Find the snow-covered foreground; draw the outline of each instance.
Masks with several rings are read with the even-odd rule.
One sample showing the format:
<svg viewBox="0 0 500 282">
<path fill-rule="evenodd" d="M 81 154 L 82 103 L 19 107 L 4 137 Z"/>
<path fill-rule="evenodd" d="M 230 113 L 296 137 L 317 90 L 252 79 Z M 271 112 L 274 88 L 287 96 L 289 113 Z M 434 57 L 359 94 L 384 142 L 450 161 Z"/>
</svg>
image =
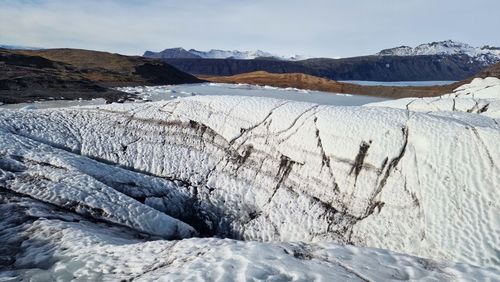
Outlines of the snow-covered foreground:
<svg viewBox="0 0 500 282">
<path fill-rule="evenodd" d="M 128 280 L 141 281 L 183 281 L 257 281 L 378 281 L 401 280 L 463 281 L 494 281 L 500 279 L 500 275 L 492 269 L 483 269 L 469 265 L 438 262 L 400 254 L 384 250 L 326 243 L 281 243 L 247 242 L 227 239 L 197 238 L 174 241 L 157 240 L 149 241 L 122 227 L 91 221 L 83 217 L 41 202 L 1 189 L 0 194 L 0 210 L 3 216 L 0 226 L 2 255 L 0 263 L 0 281 L 17 281 L 21 279 L 28 281 L 99 281 L 103 280 L 112 281 Z"/>
<path fill-rule="evenodd" d="M 83 279 L 141 278 L 145 280 L 182 278 L 308 280 L 321 278 L 325 281 L 350 279 L 364 281 L 396 279 L 481 280 L 499 280 L 500 212 L 500 163 L 498 105 L 500 80 L 488 79 L 475 81 L 452 94 L 456 106 L 468 99 L 489 99 L 488 106 L 479 111 L 434 111 L 429 113 L 383 107 L 376 105 L 361 107 L 330 106 L 255 97 L 198 96 L 174 100 L 139 104 L 116 104 L 92 107 L 25 111 L 0 110 L 0 207 L 2 215 L 0 233 L 0 265 L 4 276 L 69 279 L 74 276 Z M 174 240 L 195 236 L 213 236 L 247 240 L 200 239 Z"/>
</svg>

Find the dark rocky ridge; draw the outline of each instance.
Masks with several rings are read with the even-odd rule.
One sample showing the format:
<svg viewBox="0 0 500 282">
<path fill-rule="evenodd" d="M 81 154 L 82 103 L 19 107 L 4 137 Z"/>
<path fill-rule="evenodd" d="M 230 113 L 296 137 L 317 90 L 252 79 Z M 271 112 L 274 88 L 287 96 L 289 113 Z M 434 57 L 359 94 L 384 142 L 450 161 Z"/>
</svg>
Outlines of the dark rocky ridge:
<svg viewBox="0 0 500 282">
<path fill-rule="evenodd" d="M 160 59 L 169 58 L 201 58 L 200 56 L 193 54 L 188 51 L 184 49 L 179 47 L 180 48 L 174 48 L 166 49 L 160 52 L 158 52 L 146 51 L 143 56 L 149 58 L 156 58 Z"/>
<path fill-rule="evenodd" d="M 225 59 L 203 59 L 171 58 L 163 60 L 183 71 L 197 75 L 227 76 L 257 71 L 266 71 L 272 73 L 302 73 L 335 80 L 360 80 L 383 81 L 418 81 L 441 80 L 462 80 L 472 76 L 486 67 L 483 62 L 472 60 L 468 55 L 434 55 L 428 56 L 422 55 L 420 56 L 369 56 L 338 59 L 320 58 L 297 61 L 283 61 L 264 59 L 245 60 Z"/>
<path fill-rule="evenodd" d="M 183 72 L 161 61 L 139 57 L 126 56 L 102 52 L 72 49 L 20 50 L 0 50 L 0 103 L 11 103 L 28 102 L 43 99 L 81 99 L 103 98 L 109 101 L 115 101 L 128 98 L 129 94 L 109 89 L 109 87 L 145 85 L 176 84 L 202 82 L 197 78 Z"/>
</svg>

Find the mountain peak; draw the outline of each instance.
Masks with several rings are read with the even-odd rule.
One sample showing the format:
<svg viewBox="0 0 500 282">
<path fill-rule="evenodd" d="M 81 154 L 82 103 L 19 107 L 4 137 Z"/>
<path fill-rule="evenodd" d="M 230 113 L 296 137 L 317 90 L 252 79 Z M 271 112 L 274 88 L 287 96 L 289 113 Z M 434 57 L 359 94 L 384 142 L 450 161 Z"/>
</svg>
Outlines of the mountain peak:
<svg viewBox="0 0 500 282">
<path fill-rule="evenodd" d="M 196 55 L 189 51 L 188 51 L 181 47 L 177 47 L 173 48 L 167 48 L 160 52 L 146 51 L 143 55 L 144 57 L 161 59 L 172 58 L 200 58 L 202 57 Z"/>
<path fill-rule="evenodd" d="M 143 56 L 153 58 L 161 58 L 165 59 L 172 58 L 198 58 L 221 59 L 238 59 L 247 60 L 259 58 L 274 58 L 280 60 L 300 60 L 306 58 L 302 56 L 296 55 L 289 57 L 278 55 L 260 50 L 250 51 L 229 50 L 213 49 L 206 51 L 200 51 L 195 49 L 191 49 L 187 50 L 181 47 L 174 48 L 169 48 L 164 50 L 160 52 L 156 52 L 146 51 Z"/>
<path fill-rule="evenodd" d="M 492 64 L 500 61 L 500 48 L 487 46 L 479 47 L 474 47 L 466 43 L 450 40 L 441 41 L 422 44 L 415 47 L 405 46 L 401 46 L 383 50 L 376 54 L 379 56 L 408 56 L 431 55 L 466 55 L 472 58 L 485 63 L 486 64 Z"/>
</svg>

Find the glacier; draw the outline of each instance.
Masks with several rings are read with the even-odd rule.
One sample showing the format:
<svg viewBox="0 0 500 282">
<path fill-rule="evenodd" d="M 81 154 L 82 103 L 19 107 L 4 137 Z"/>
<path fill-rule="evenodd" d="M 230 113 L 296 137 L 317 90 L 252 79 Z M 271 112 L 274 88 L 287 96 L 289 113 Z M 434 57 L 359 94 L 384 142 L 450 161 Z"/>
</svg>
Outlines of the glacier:
<svg viewBox="0 0 500 282">
<path fill-rule="evenodd" d="M 366 104 L 366 106 L 379 107 L 385 107 L 405 109 L 418 112 L 425 112 L 435 114 L 454 112 L 474 113 L 489 117 L 493 119 L 492 121 L 496 123 L 500 122 L 500 102 L 499 98 L 500 88 L 500 79 L 492 77 L 487 78 L 475 78 L 468 84 L 463 85 L 454 90 L 453 93 L 448 94 L 437 97 L 417 98 L 406 98 Z"/>
<path fill-rule="evenodd" d="M 500 209 L 496 200 L 500 198 L 500 147 L 496 144 L 500 137 L 499 115 L 500 79 L 489 78 L 475 80 L 442 97 L 387 101 L 358 107 L 334 106 L 259 97 L 199 96 L 159 102 L 102 105 L 74 108 L 33 110 L 0 110 L 0 206 L 3 216 L 0 222 L 0 278 L 44 280 L 59 279 L 134 279 L 147 281 L 157 279 L 273 279 L 278 280 L 347 279 L 363 281 L 395 279 L 474 280 L 499 280 Z"/>
</svg>

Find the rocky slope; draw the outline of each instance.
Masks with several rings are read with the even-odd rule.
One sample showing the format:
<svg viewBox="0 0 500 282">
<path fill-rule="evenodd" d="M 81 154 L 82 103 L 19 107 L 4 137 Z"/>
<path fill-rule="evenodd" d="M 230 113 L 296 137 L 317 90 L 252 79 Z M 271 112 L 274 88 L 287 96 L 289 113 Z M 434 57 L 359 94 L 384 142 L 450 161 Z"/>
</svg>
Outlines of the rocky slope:
<svg viewBox="0 0 500 282">
<path fill-rule="evenodd" d="M 363 86 L 354 84 L 338 82 L 336 81 L 304 74 L 298 73 L 276 74 L 260 71 L 230 76 L 200 76 L 202 79 L 214 82 L 225 83 L 242 83 L 260 85 L 265 85 L 284 88 L 290 87 L 299 89 L 323 91 L 337 93 L 364 95 L 395 98 L 414 97 L 431 97 L 438 96 L 451 91 L 456 87 L 455 85 L 424 87 L 401 87 L 379 86 Z"/>
<path fill-rule="evenodd" d="M 79 69 L 85 77 L 93 81 L 106 85 L 115 86 L 138 85 L 149 85 L 191 83 L 200 82 L 200 80 L 188 74 L 182 72 L 167 64 L 158 61 L 136 56 L 126 56 L 104 52 L 75 49 L 44 49 L 46 50 L 24 51 L 18 51 L 18 53 L 31 56 L 38 56 L 50 60 L 67 64 Z"/>
<path fill-rule="evenodd" d="M 0 103 L 14 103 L 30 101 L 41 99 L 79 99 L 103 98 L 113 101 L 127 98 L 127 94 L 108 89 L 112 86 L 174 84 L 200 82 L 200 80 L 188 74 L 182 72 L 162 62 L 138 57 L 133 57 L 94 51 L 70 49 L 48 49 L 44 50 L 0 50 Z"/>
<path fill-rule="evenodd" d="M 143 54 L 143 57 L 150 58 L 160 59 L 175 58 L 201 58 L 201 56 L 192 53 L 184 49 L 185 48 L 170 48 L 159 52 L 147 51 Z"/>
<path fill-rule="evenodd" d="M 476 75 L 475 77 L 481 78 L 492 77 L 500 78 L 500 63 L 498 63 L 485 69 Z"/>
</svg>

